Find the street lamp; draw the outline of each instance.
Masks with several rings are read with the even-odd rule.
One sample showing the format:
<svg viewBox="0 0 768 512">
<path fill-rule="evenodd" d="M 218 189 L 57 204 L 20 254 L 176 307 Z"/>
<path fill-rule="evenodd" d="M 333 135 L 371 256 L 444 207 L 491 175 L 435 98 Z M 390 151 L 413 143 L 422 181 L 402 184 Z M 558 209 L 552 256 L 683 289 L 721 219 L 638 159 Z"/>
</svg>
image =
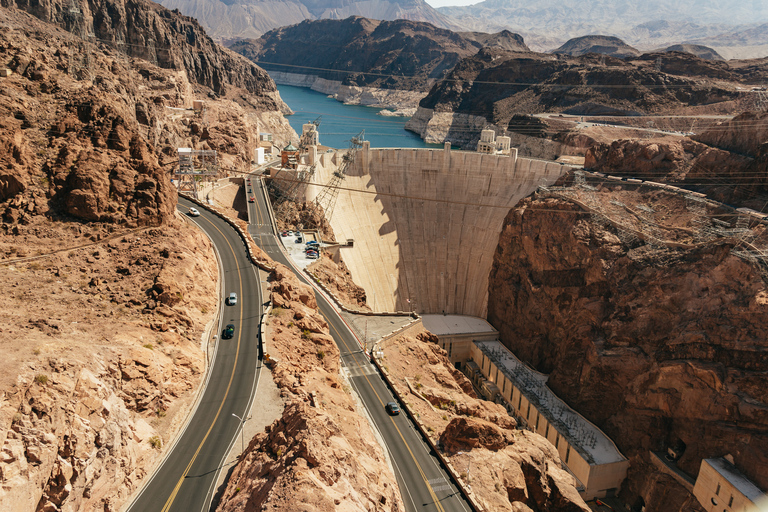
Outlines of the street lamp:
<svg viewBox="0 0 768 512">
<path fill-rule="evenodd" d="M 232 412 L 232 416 L 236 417 L 241 423 L 241 428 L 240 426 L 241 434 L 241 455 L 244 451 L 244 422 L 252 418 L 249 416 L 248 418 L 244 419 L 233 413 Z"/>
</svg>

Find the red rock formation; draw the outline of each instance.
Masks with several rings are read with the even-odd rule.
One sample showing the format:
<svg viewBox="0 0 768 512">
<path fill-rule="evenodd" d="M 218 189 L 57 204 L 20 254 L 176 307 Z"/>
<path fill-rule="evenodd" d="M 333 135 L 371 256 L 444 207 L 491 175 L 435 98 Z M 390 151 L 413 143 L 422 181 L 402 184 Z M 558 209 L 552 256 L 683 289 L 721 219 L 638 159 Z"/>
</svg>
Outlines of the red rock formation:
<svg viewBox="0 0 768 512">
<path fill-rule="evenodd" d="M 297 510 L 297 502 L 306 510 L 367 510 L 398 511 L 404 509 L 399 489 L 368 422 L 355 411 L 356 406 L 345 383 L 339 376 L 340 356 L 327 325 L 319 313 L 312 289 L 301 282 L 283 265 L 275 264 L 276 270 L 271 274 L 272 288 L 271 299 L 275 307 L 269 317 L 268 352 L 272 360 L 273 376 L 278 387 L 290 399 L 281 418 L 251 440 L 247 449 L 232 473 L 218 511 Z"/>
<path fill-rule="evenodd" d="M 768 290 L 758 267 L 733 255 L 728 241 L 658 249 L 630 237 L 609 222 L 600 221 L 569 200 L 552 198 L 529 198 L 520 203 L 506 218 L 489 282 L 489 321 L 499 330 L 502 341 L 527 363 L 550 375 L 549 386 L 563 399 L 606 432 L 632 461 L 629 476 L 622 489 L 630 504 L 638 494 L 644 497 L 648 511 L 687 510 L 690 495 L 675 482 L 659 479 L 649 461 L 648 450 L 662 450 L 681 439 L 688 447 L 677 465 L 695 477 L 702 458 L 732 454 L 738 467 L 761 487 L 768 488 L 768 394 L 765 324 L 768 319 Z M 678 196 L 651 191 L 647 193 L 603 186 L 592 195 L 606 207 L 612 202 L 649 205 L 665 214 L 669 238 L 677 228 L 681 236 L 690 236 L 692 225 Z"/>
</svg>

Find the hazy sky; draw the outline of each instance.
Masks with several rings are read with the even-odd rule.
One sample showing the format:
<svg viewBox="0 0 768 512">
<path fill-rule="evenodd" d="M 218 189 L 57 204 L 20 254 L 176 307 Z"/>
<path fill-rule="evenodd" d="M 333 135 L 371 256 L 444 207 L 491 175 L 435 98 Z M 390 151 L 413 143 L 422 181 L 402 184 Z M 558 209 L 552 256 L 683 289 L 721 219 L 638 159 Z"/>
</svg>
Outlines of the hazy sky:
<svg viewBox="0 0 768 512">
<path fill-rule="evenodd" d="M 435 8 L 439 7 L 450 6 L 464 6 L 473 4 L 478 3 L 483 0 L 425 0 L 428 4 Z"/>
</svg>

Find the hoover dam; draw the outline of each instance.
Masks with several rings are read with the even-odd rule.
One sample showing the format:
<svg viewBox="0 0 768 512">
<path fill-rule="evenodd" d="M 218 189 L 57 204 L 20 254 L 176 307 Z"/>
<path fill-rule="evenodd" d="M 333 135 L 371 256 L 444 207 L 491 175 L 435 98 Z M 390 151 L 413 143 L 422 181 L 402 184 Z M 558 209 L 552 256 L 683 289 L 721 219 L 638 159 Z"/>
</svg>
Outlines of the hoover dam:
<svg viewBox="0 0 768 512">
<path fill-rule="evenodd" d="M 340 248 L 340 253 L 356 282 L 366 290 L 369 303 L 375 311 L 414 311 L 424 314 L 455 314 L 485 317 L 488 303 L 488 278 L 504 218 L 512 207 L 539 186 L 552 184 L 571 167 L 559 163 L 518 157 L 514 149 L 507 155 L 451 150 L 448 145 L 441 149 L 414 149 L 372 148 L 365 142 L 346 172 L 340 186 L 330 221 L 338 241 L 354 240 L 353 245 Z M 313 149 L 308 156 L 308 163 L 316 163 L 316 171 L 310 183 L 323 186 L 330 181 L 340 159 L 330 153 L 317 154 Z M 313 200 L 322 188 L 318 186 L 308 186 L 305 194 L 307 200 Z"/>
</svg>

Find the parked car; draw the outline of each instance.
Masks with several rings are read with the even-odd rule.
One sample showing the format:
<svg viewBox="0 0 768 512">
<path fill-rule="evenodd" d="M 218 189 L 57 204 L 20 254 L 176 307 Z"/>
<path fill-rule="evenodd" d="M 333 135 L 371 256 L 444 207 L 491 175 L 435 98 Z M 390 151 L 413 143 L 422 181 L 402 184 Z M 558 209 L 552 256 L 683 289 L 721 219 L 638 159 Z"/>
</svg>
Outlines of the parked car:
<svg viewBox="0 0 768 512">
<path fill-rule="evenodd" d="M 235 292 L 231 292 L 227 300 L 228 305 L 233 306 L 237 304 L 237 295 Z"/>
<path fill-rule="evenodd" d="M 301 243 L 303 242 L 303 238 L 300 236 L 295 239 L 295 243 Z"/>
<path fill-rule="evenodd" d="M 287 231 L 283 231 L 280 233 L 281 237 L 285 237 L 289 236 L 289 232 Z"/>
<path fill-rule="evenodd" d="M 319 247 L 319 243 L 317 241 L 311 240 L 305 243 L 308 247 L 310 246 Z"/>
<path fill-rule="evenodd" d="M 400 409 L 398 404 L 394 402 L 388 402 L 385 407 L 386 411 L 391 415 L 397 415 L 400 413 Z"/>
<path fill-rule="evenodd" d="M 229 339 L 233 338 L 234 334 L 234 325 L 232 324 L 227 324 L 222 333 L 222 339 Z"/>
<path fill-rule="evenodd" d="M 195 217 L 200 216 L 200 213 L 196 208 L 192 207 L 190 209 L 189 207 L 188 215 L 192 217 Z"/>
</svg>

